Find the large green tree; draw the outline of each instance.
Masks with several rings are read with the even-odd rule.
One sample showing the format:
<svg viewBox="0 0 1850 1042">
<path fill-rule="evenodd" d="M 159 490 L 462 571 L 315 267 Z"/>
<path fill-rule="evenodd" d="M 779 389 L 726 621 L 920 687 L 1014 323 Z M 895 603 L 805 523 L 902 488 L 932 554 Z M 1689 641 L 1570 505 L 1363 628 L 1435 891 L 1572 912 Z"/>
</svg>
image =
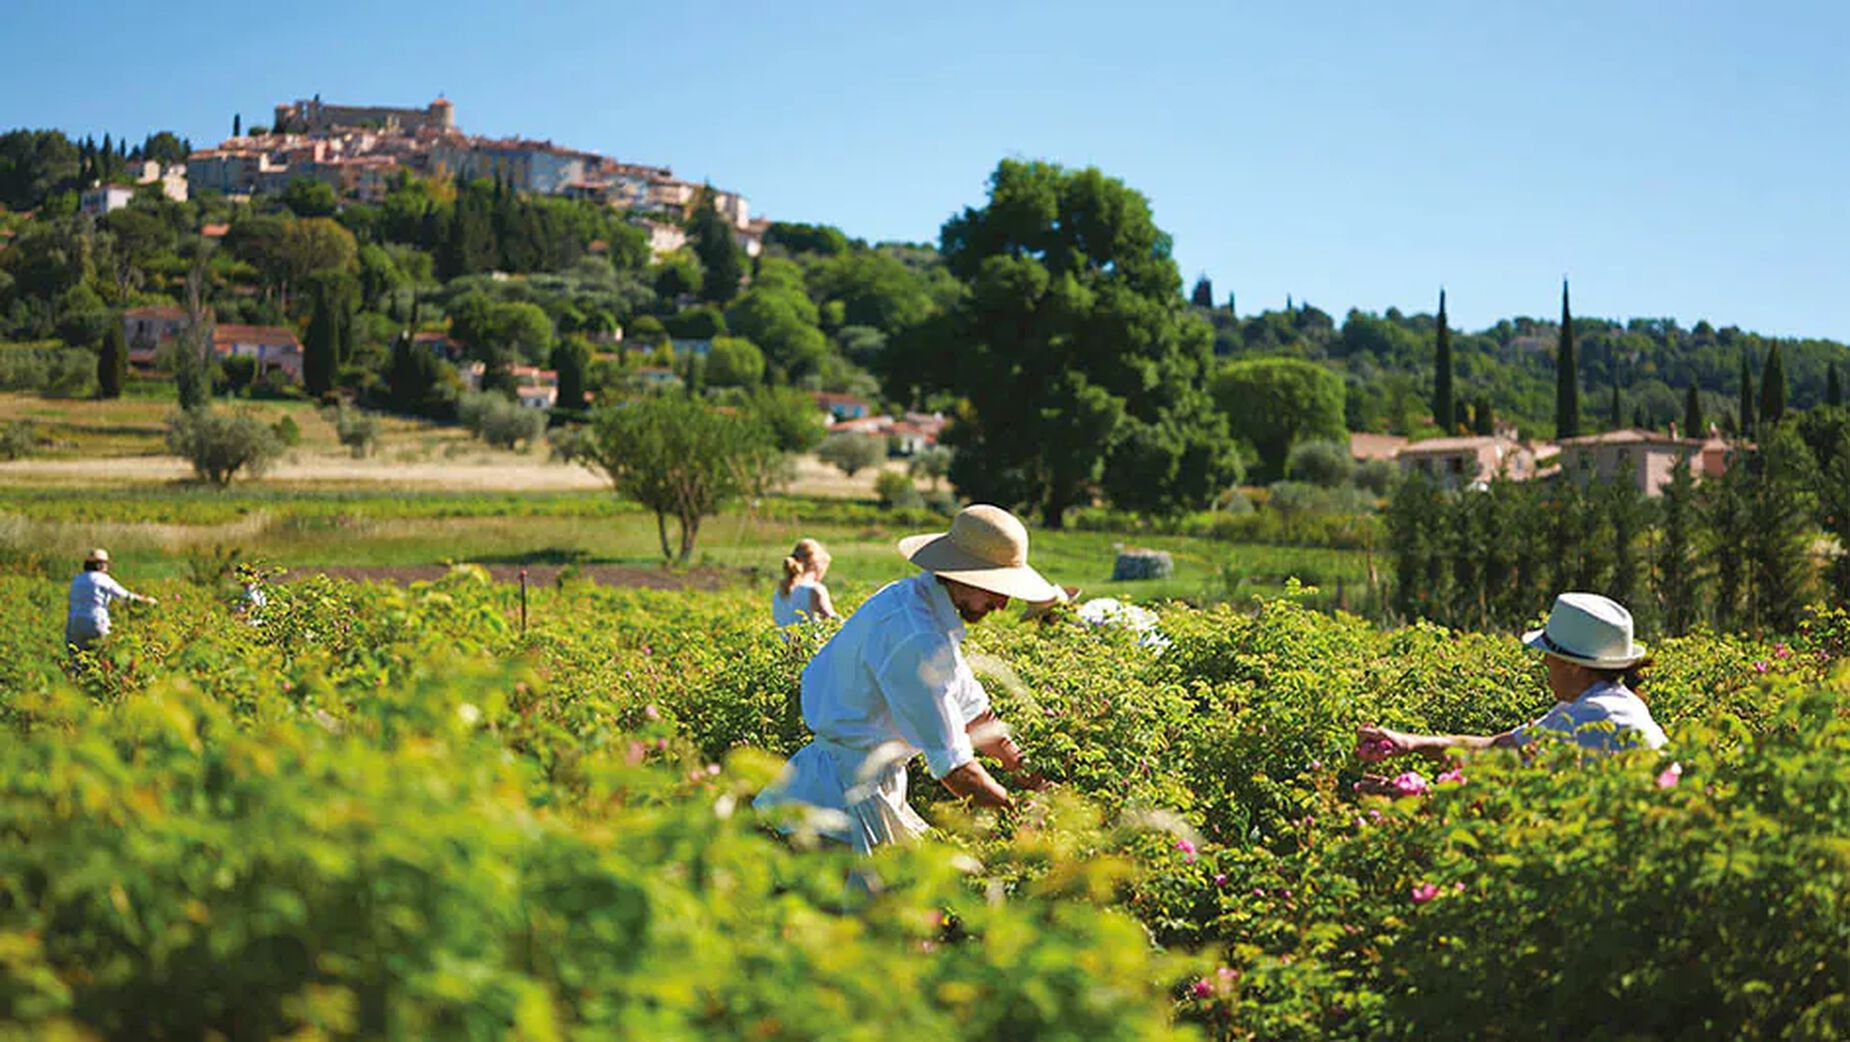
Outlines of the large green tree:
<svg viewBox="0 0 1850 1042">
<path fill-rule="evenodd" d="M 1258 478 L 1270 481 L 1284 476 L 1286 460 L 1293 446 L 1306 441 L 1346 441 L 1344 402 L 1345 389 L 1341 378 L 1327 369 L 1307 361 L 1290 358 L 1258 358 L 1231 362 L 1214 377 L 1212 388 L 1213 398 L 1227 417 L 1233 436 L 1254 448 L 1260 465 Z"/>
<path fill-rule="evenodd" d="M 705 301 L 724 304 L 735 294 L 744 275 L 744 256 L 737 243 L 734 226 L 716 209 L 712 189 L 703 190 L 688 222 L 688 237 L 693 252 L 700 261 L 705 274 L 699 293 Z"/>
<path fill-rule="evenodd" d="M 1580 432 L 1578 372 L 1573 323 L 1570 309 L 1568 283 L 1563 280 L 1562 307 L 1556 363 L 1555 425 L 1557 438 L 1576 437 Z"/>
<path fill-rule="evenodd" d="M 1088 500 L 1101 485 L 1134 509 L 1167 509 L 1206 502 L 1229 475 L 1232 447 L 1203 387 L 1211 362 L 1211 329 L 1187 310 L 1168 236 L 1156 227 L 1145 197 L 1095 169 L 1072 171 L 1047 162 L 1004 160 L 990 178 L 988 203 L 953 217 L 941 230 L 941 253 L 965 292 L 948 313 L 940 336 L 907 339 L 929 355 L 912 369 L 931 386 L 955 393 L 965 404 L 946 438 L 957 450 L 950 477 L 966 497 L 1037 510 L 1048 527 L 1060 527 L 1069 509 Z"/>
<path fill-rule="evenodd" d="M 701 522 L 728 500 L 755 486 L 758 472 L 768 466 L 777 454 L 773 440 L 765 430 L 745 416 L 719 412 L 698 401 L 665 394 L 600 409 L 594 414 L 592 439 L 585 463 L 606 475 L 619 495 L 642 504 L 656 515 L 663 558 L 686 563 L 692 556 Z M 675 518 L 679 529 L 678 548 L 670 544 L 667 519 Z"/>
<path fill-rule="evenodd" d="M 1787 382 L 1779 343 L 1775 341 L 1771 345 L 1762 369 L 1759 397 L 1759 418 L 1769 425 L 1777 424 L 1784 417 L 1787 401 Z"/>
</svg>

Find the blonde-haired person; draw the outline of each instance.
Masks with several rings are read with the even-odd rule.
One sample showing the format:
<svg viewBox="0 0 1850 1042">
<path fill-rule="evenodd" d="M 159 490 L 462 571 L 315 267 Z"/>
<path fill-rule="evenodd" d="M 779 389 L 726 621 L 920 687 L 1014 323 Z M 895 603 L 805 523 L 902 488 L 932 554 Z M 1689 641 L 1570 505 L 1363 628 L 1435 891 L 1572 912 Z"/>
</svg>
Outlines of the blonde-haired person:
<svg viewBox="0 0 1850 1042">
<path fill-rule="evenodd" d="M 773 594 L 772 603 L 773 620 L 780 629 L 807 620 L 837 618 L 824 581 L 832 559 L 821 543 L 814 539 L 806 538 L 799 541 L 783 562 L 784 575 Z"/>
</svg>

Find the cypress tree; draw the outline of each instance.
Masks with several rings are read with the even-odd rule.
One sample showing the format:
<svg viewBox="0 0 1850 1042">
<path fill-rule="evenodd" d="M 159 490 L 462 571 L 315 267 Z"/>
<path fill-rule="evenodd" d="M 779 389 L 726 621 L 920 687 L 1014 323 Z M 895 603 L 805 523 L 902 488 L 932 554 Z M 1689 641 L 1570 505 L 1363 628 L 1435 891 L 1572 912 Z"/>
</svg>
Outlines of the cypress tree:
<svg viewBox="0 0 1850 1042">
<path fill-rule="evenodd" d="M 1793 632 L 1808 602 L 1811 566 L 1809 558 L 1810 516 L 1801 477 L 1809 452 L 1795 431 L 1768 426 L 1763 430 L 1759 445 L 1748 465 L 1750 480 L 1746 505 L 1746 531 L 1745 550 L 1749 622 L 1756 631 Z"/>
<path fill-rule="evenodd" d="M 690 246 L 706 274 L 700 290 L 701 299 L 711 303 L 724 304 L 736 294 L 744 274 L 743 254 L 736 243 L 735 230 L 729 220 L 717 211 L 711 188 L 703 190 L 689 223 Z"/>
<path fill-rule="evenodd" d="M 1555 416 L 1557 438 L 1575 437 L 1580 433 L 1580 423 L 1576 360 L 1573 329 L 1569 301 L 1568 282 L 1563 280 L 1562 309 L 1557 356 L 1557 378 Z"/>
<path fill-rule="evenodd" d="M 1440 292 L 1435 344 L 1434 415 L 1436 424 L 1446 436 L 1454 433 L 1458 418 L 1456 410 L 1452 352 L 1447 322 L 1445 290 Z"/>
<path fill-rule="evenodd" d="M 1473 417 L 1473 430 L 1476 435 L 1487 436 L 1495 433 L 1495 426 L 1496 420 L 1493 408 L 1485 397 L 1479 396 L 1475 401 L 1472 411 Z"/>
<path fill-rule="evenodd" d="M 98 358 L 98 398 L 112 399 L 121 397 L 127 374 L 127 350 L 122 322 L 118 316 L 112 323 Z"/>
<path fill-rule="evenodd" d="M 1671 480 L 1663 487 L 1660 502 L 1660 524 L 1654 564 L 1653 587 L 1665 631 L 1672 636 L 1682 636 L 1697 620 L 1695 610 L 1700 579 L 1694 545 L 1696 494 L 1689 455 L 1679 456 L 1671 471 Z"/>
<path fill-rule="evenodd" d="M 1210 279 L 1205 273 L 1199 276 L 1191 295 L 1191 302 L 1194 306 L 1211 309 L 1213 305 L 1213 291 Z"/>
<path fill-rule="evenodd" d="M 1620 390 L 1616 382 L 1611 387 L 1611 395 L 1608 418 L 1608 430 L 1619 430 L 1623 425 L 1623 419 Z"/>
<path fill-rule="evenodd" d="M 1837 407 L 1843 405 L 1843 391 L 1836 362 L 1832 362 L 1828 367 L 1825 397 L 1825 404 L 1832 407 Z"/>
<path fill-rule="evenodd" d="M 581 412 L 585 406 L 586 370 L 588 366 L 588 351 L 585 344 L 580 338 L 574 336 L 561 339 L 553 349 L 551 363 L 557 374 L 557 384 L 558 394 L 555 409 Z"/>
<path fill-rule="evenodd" d="M 241 126 L 241 114 L 234 114 L 232 129 L 232 137 L 242 137 Z"/>
<path fill-rule="evenodd" d="M 1684 419 L 1684 436 L 1691 438 L 1702 438 L 1704 434 L 1703 418 L 1698 387 L 1693 383 L 1686 388 Z"/>
<path fill-rule="evenodd" d="M 1760 389 L 1759 419 L 1768 426 L 1776 424 L 1783 418 L 1787 400 L 1787 385 L 1779 343 L 1774 341 L 1763 364 Z"/>
<path fill-rule="evenodd" d="M 318 399 L 332 389 L 335 370 L 339 336 L 333 304 L 325 280 L 316 280 L 312 293 L 312 312 L 304 343 L 304 378 L 305 388 L 311 396 Z"/>
<path fill-rule="evenodd" d="M 1716 480 L 1705 480 L 1698 488 L 1697 498 L 1699 514 L 1707 535 L 1706 543 L 1724 551 L 1708 555 L 1714 566 L 1714 595 L 1705 601 L 1711 608 L 1711 620 L 1718 629 L 1731 629 L 1737 621 L 1744 582 L 1744 559 L 1738 549 L 1746 546 L 1751 534 L 1747 508 L 1747 479 L 1742 450 L 1732 450 L 1723 476 Z"/>
<path fill-rule="evenodd" d="M 1739 433 L 1742 438 L 1752 438 L 1756 424 L 1754 392 L 1750 365 L 1745 353 L 1741 359 L 1739 379 L 1740 383 L 1738 417 Z"/>
<path fill-rule="evenodd" d="M 1227 300 L 1227 310 L 1230 316 L 1237 316 L 1236 301 L 1236 297 L 1235 293 L 1230 291 Z"/>
</svg>

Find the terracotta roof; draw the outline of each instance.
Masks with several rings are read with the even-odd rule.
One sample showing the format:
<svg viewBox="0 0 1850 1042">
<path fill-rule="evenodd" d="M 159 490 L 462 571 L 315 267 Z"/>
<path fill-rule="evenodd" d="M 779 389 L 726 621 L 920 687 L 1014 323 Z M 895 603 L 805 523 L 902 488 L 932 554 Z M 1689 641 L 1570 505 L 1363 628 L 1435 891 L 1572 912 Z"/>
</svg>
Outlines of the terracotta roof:
<svg viewBox="0 0 1850 1042">
<path fill-rule="evenodd" d="M 299 340 L 292 330 L 283 327 L 230 324 L 219 324 L 214 331 L 214 344 L 249 343 L 300 348 Z"/>
<path fill-rule="evenodd" d="M 1486 435 L 1487 436 L 1462 436 L 1437 438 L 1404 445 L 1398 451 L 1398 455 L 1421 454 L 1434 454 L 1452 452 L 1476 451 L 1486 447 L 1501 445 L 1508 445 L 1514 447 L 1516 443 Z"/>
<path fill-rule="evenodd" d="M 1563 446 L 1586 447 L 1604 445 L 1660 444 L 1674 446 L 1697 446 L 1701 441 L 1690 439 L 1674 438 L 1666 434 L 1635 428 L 1627 428 L 1596 434 L 1560 439 L 1559 444 Z"/>
<path fill-rule="evenodd" d="M 208 238 L 222 238 L 229 232 L 229 223 L 208 223 L 201 228 L 201 236 Z"/>
<path fill-rule="evenodd" d="M 1405 436 L 1361 432 L 1351 434 L 1349 444 L 1350 454 L 1354 459 L 1373 460 L 1392 460 L 1399 449 L 1407 444 L 1408 440 Z"/>
</svg>

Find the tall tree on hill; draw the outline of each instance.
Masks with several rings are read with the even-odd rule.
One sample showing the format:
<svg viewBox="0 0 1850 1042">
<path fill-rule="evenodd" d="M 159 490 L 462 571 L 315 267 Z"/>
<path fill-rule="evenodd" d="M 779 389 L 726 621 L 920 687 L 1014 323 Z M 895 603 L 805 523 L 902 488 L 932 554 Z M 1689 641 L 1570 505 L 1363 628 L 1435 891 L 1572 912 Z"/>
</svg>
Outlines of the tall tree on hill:
<svg viewBox="0 0 1850 1042">
<path fill-rule="evenodd" d="M 1556 364 L 1555 426 L 1558 438 L 1574 437 L 1580 433 L 1580 421 L 1575 343 L 1569 300 L 1568 282 L 1563 281 L 1562 308 Z"/>
<path fill-rule="evenodd" d="M 1843 390 L 1837 364 L 1833 362 L 1828 366 L 1825 399 L 1825 404 L 1832 407 L 1844 405 Z"/>
<path fill-rule="evenodd" d="M 1224 487 L 1236 459 L 1226 428 L 1205 388 L 1212 360 L 1212 330 L 1186 307 L 1168 236 L 1156 226 L 1145 197 L 1096 169 L 1068 170 L 1053 163 L 1004 160 L 991 177 L 988 203 L 950 218 L 941 232 L 942 250 L 949 271 L 968 291 L 945 316 L 944 337 L 920 342 L 921 372 L 970 404 L 947 434 L 957 451 L 950 476 L 964 495 L 1005 505 L 1032 506 L 1050 528 L 1062 526 L 1066 512 L 1100 487 L 1123 508 L 1156 514 L 1203 503 Z"/>
<path fill-rule="evenodd" d="M 127 374 L 127 349 L 122 321 L 119 316 L 112 321 L 98 358 L 97 380 L 99 398 L 112 399 L 121 397 Z"/>
<path fill-rule="evenodd" d="M 569 336 L 560 339 L 553 349 L 551 363 L 557 375 L 557 386 L 558 394 L 555 408 L 570 411 L 582 411 L 585 406 L 586 378 L 590 360 L 589 346 L 580 336 Z"/>
<path fill-rule="evenodd" d="M 1620 389 L 1616 381 L 1611 387 L 1611 394 L 1607 425 L 1609 430 L 1618 430 L 1624 426 Z"/>
<path fill-rule="evenodd" d="M 1740 362 L 1738 422 L 1740 437 L 1752 438 L 1756 424 L 1754 390 L 1750 364 L 1744 352 Z"/>
<path fill-rule="evenodd" d="M 1745 544 L 1736 544 L 1745 550 L 1749 621 L 1755 631 L 1793 632 L 1809 600 L 1811 504 L 1803 473 L 1810 464 L 1809 454 L 1796 430 L 1764 424 L 1758 446 L 1746 462 L 1751 478 L 1747 500 L 1747 536 Z"/>
<path fill-rule="evenodd" d="M 304 385 L 309 394 L 318 399 L 332 389 L 334 376 L 337 367 L 339 330 L 332 293 L 326 280 L 315 280 L 311 293 L 312 311 L 304 342 Z"/>
<path fill-rule="evenodd" d="M 1695 543 L 1697 518 L 1695 482 L 1691 473 L 1689 454 L 1678 456 L 1671 469 L 1671 479 L 1662 489 L 1659 506 L 1660 517 L 1652 573 L 1652 584 L 1664 629 L 1670 636 L 1682 636 L 1698 619 L 1697 609 L 1700 581 Z"/>
<path fill-rule="evenodd" d="M 1440 291 L 1435 340 L 1434 417 L 1437 425 L 1445 435 L 1454 433 L 1458 418 L 1455 399 L 1454 370 L 1450 337 L 1447 320 L 1445 290 Z"/>
<path fill-rule="evenodd" d="M 1213 290 L 1211 281 L 1205 273 L 1198 277 L 1191 294 L 1191 304 L 1197 307 L 1211 309 L 1214 305 Z"/>
<path fill-rule="evenodd" d="M 705 273 L 699 295 L 710 303 L 724 304 L 736 294 L 744 275 L 743 255 L 737 244 L 734 227 L 717 209 L 713 191 L 710 186 L 702 189 L 688 225 L 690 244 Z"/>
<path fill-rule="evenodd" d="M 1769 427 L 1779 422 L 1784 416 L 1787 400 L 1787 384 L 1779 342 L 1774 341 L 1764 362 L 1761 377 L 1759 405 L 1759 419 Z"/>
<path fill-rule="evenodd" d="M 496 266 L 500 253 L 494 229 L 492 189 L 478 183 L 460 185 L 442 245 L 438 252 L 438 263 L 445 280 L 486 271 Z"/>
<path fill-rule="evenodd" d="M 1704 601 L 1710 609 L 1710 621 L 1719 629 L 1732 629 L 1738 621 L 1745 576 L 1744 556 L 1741 551 L 1752 536 L 1748 504 L 1748 477 L 1742 449 L 1731 451 L 1727 468 L 1719 478 L 1702 482 L 1697 488 L 1698 511 L 1708 538 L 1702 548 L 1708 561 L 1713 562 L 1714 593 Z"/>
<path fill-rule="evenodd" d="M 242 136 L 241 119 L 241 114 L 234 114 L 231 137 L 236 138 Z"/>
<path fill-rule="evenodd" d="M 1229 315 L 1237 317 L 1236 298 L 1236 294 L 1230 290 L 1228 295 L 1226 308 Z"/>
<path fill-rule="evenodd" d="M 1696 384 L 1692 383 L 1686 387 L 1684 410 L 1684 436 L 1691 438 L 1702 438 L 1705 434 L 1699 391 Z"/>
<path fill-rule="evenodd" d="M 1480 436 L 1488 436 L 1494 434 L 1496 429 L 1496 418 L 1494 410 L 1487 398 L 1479 395 L 1475 400 L 1472 410 L 1473 433 Z"/>
</svg>

